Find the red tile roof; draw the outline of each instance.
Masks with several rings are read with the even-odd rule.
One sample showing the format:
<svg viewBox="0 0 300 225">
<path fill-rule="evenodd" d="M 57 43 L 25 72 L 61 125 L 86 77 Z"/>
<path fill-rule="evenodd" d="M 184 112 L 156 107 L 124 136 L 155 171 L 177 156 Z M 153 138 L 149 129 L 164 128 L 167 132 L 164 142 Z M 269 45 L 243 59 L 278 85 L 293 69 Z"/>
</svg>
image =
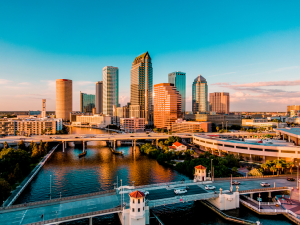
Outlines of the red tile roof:
<svg viewBox="0 0 300 225">
<path fill-rule="evenodd" d="M 207 168 L 201 165 L 199 165 L 194 168 L 199 169 L 205 169 Z"/>
<path fill-rule="evenodd" d="M 131 196 L 129 197 L 140 198 L 145 196 L 145 194 L 143 192 L 139 191 L 135 191 L 129 194 Z"/>
<path fill-rule="evenodd" d="M 174 146 L 169 146 L 169 149 L 176 149 L 176 147 Z"/>
<path fill-rule="evenodd" d="M 178 142 L 176 142 L 172 144 L 175 145 L 177 147 L 184 145 Z"/>
</svg>

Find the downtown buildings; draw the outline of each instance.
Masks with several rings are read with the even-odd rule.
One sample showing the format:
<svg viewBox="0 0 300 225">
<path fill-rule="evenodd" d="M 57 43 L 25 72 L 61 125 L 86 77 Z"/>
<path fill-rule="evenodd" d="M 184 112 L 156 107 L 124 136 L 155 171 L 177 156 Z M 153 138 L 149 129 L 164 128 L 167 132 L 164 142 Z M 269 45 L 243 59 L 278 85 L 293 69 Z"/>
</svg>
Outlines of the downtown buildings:
<svg viewBox="0 0 300 225">
<path fill-rule="evenodd" d="M 100 81 L 96 82 L 96 87 L 95 102 L 96 114 L 100 114 L 103 113 L 103 81 Z"/>
<path fill-rule="evenodd" d="M 154 126 L 157 128 L 171 129 L 172 127 L 172 123 L 174 123 L 177 119 L 181 117 L 181 96 L 174 85 L 169 83 L 160 83 L 162 84 L 158 84 L 154 85 Z"/>
<path fill-rule="evenodd" d="M 218 114 L 229 114 L 229 93 L 221 92 L 217 92 L 213 93 L 210 93 L 209 95 L 209 99 L 210 111 L 214 112 Z"/>
<path fill-rule="evenodd" d="M 206 113 L 209 111 L 208 102 L 208 87 L 206 79 L 200 75 L 194 80 L 194 81 L 192 85 L 192 110 L 193 114 L 196 114 L 198 112 L 202 113 Z"/>
<path fill-rule="evenodd" d="M 56 113 L 56 118 L 61 118 L 65 121 L 68 121 L 70 118 L 70 114 L 72 111 L 72 85 L 72 80 L 66 79 L 57 79 L 56 82 L 56 110 L 55 115 Z"/>
<path fill-rule="evenodd" d="M 80 92 L 80 112 L 85 113 L 92 113 L 93 109 L 95 106 L 95 95 L 89 94 L 84 93 Z"/>
<path fill-rule="evenodd" d="M 186 108 L 186 73 L 178 71 L 177 72 L 173 72 L 168 74 L 168 83 L 174 84 L 174 85 L 181 96 L 181 108 L 182 116 L 185 112 Z"/>
<path fill-rule="evenodd" d="M 130 104 L 131 102 L 130 109 L 130 117 L 145 118 L 145 124 L 149 125 L 153 124 L 153 112 L 152 108 L 153 90 L 153 71 L 150 54 L 147 52 L 137 57 L 136 57 L 132 64 L 131 73 L 131 83 Z"/>
<path fill-rule="evenodd" d="M 119 71 L 118 67 L 108 66 L 107 66 L 103 68 L 103 114 L 112 116 L 113 114 L 113 107 L 114 105 L 118 107 L 119 105 Z"/>
</svg>

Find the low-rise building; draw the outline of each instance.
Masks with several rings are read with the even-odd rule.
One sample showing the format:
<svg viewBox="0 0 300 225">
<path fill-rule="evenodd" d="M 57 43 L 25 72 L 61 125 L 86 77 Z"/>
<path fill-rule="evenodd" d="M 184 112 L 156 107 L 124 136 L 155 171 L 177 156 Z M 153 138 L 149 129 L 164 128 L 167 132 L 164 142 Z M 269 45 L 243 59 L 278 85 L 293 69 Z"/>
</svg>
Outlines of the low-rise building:
<svg viewBox="0 0 300 225">
<path fill-rule="evenodd" d="M 103 128 L 111 124 L 111 116 L 101 116 L 97 114 L 95 115 L 76 115 L 76 121 L 72 121 L 72 125 L 76 126 L 80 126 L 85 125 L 94 126 L 99 128 Z"/>
<path fill-rule="evenodd" d="M 246 128 L 264 128 L 272 130 L 274 128 L 283 128 L 287 127 L 287 123 L 277 122 L 268 122 L 268 119 L 243 119 L 242 122 L 242 126 Z"/>
<path fill-rule="evenodd" d="M 199 165 L 195 167 L 194 181 L 199 182 L 206 181 L 206 167 L 202 166 L 203 165 Z"/>
<path fill-rule="evenodd" d="M 189 120 L 201 122 L 209 122 L 213 123 L 217 126 L 222 127 L 222 125 L 225 130 L 227 124 L 228 127 L 233 125 L 237 125 L 241 126 L 242 124 L 242 116 L 240 115 L 221 115 L 217 114 L 215 115 L 203 113 L 204 114 L 198 113 L 196 114 L 186 114 L 184 115 L 184 119 Z"/>
<path fill-rule="evenodd" d="M 169 146 L 169 150 L 182 151 L 186 151 L 187 150 L 187 146 L 184 145 L 178 142 L 174 142 L 172 146 Z"/>
<path fill-rule="evenodd" d="M 193 132 L 191 133 L 202 132 L 211 132 L 212 130 L 211 122 L 199 122 L 187 121 L 180 119 L 179 119 L 174 122 L 176 123 L 172 123 L 172 132 L 181 133 L 188 133 Z"/>
<path fill-rule="evenodd" d="M 63 126 L 62 121 L 62 119 L 44 118 L 24 118 L 20 119 L 8 119 L 0 121 L 0 134 L 3 135 L 33 135 L 52 134 L 56 134 L 57 131 L 62 130 Z"/>
<path fill-rule="evenodd" d="M 134 117 L 130 118 L 120 118 L 120 129 L 125 132 L 132 133 L 140 132 L 144 132 L 145 128 L 145 118 L 137 118 Z"/>
</svg>

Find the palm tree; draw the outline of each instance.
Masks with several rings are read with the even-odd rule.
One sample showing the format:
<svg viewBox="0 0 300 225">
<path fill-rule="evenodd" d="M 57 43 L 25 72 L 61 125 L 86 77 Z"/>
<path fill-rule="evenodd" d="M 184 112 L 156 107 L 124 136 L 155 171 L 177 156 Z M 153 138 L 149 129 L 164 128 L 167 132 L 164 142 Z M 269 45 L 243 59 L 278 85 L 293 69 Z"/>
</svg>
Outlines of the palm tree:
<svg viewBox="0 0 300 225">
<path fill-rule="evenodd" d="M 290 169 L 290 172 L 292 176 L 292 168 L 295 166 L 293 162 L 288 162 L 287 164 L 287 168 Z"/>
<path fill-rule="evenodd" d="M 264 171 L 265 172 L 268 168 L 269 170 L 269 166 L 265 163 L 260 165 L 262 166 L 261 167 Z"/>
<path fill-rule="evenodd" d="M 277 176 L 279 174 L 281 169 L 282 169 L 282 164 L 278 162 L 275 167 L 276 167 L 278 171 Z"/>
<path fill-rule="evenodd" d="M 272 171 L 274 176 L 274 172 L 278 171 L 276 170 L 278 169 L 274 166 L 273 165 L 270 169 L 271 173 Z"/>
<path fill-rule="evenodd" d="M 218 133 L 219 131 L 219 127 L 217 125 L 216 129 Z"/>
</svg>

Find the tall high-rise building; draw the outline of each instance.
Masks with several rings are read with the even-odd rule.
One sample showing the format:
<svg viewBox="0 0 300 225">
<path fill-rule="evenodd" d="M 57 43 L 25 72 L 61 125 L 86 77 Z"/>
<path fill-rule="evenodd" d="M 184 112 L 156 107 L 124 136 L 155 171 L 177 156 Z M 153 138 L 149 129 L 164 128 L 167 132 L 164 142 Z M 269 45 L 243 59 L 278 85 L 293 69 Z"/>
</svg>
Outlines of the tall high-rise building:
<svg viewBox="0 0 300 225">
<path fill-rule="evenodd" d="M 103 81 L 100 81 L 96 82 L 96 91 L 95 100 L 96 114 L 100 114 L 103 113 Z"/>
<path fill-rule="evenodd" d="M 173 72 L 168 74 L 168 82 L 174 84 L 174 85 L 181 96 L 181 105 L 182 115 L 184 115 L 186 107 L 186 73 L 178 71 L 177 72 Z"/>
<path fill-rule="evenodd" d="M 223 92 L 216 92 L 214 93 L 210 93 L 209 96 L 210 111 L 215 112 L 219 114 L 229 114 L 229 93 Z"/>
<path fill-rule="evenodd" d="M 135 106 L 140 106 L 140 114 L 135 117 L 145 118 L 145 124 L 153 124 L 153 108 L 152 110 L 153 104 L 153 71 L 150 54 L 147 52 L 137 57 L 136 57 L 132 64 L 131 73 L 131 93 L 130 97 L 131 103 L 131 108 L 139 108 Z"/>
<path fill-rule="evenodd" d="M 118 67 L 108 66 L 107 66 L 103 68 L 103 114 L 112 116 L 113 114 L 113 107 L 114 105 L 119 106 L 119 71 Z"/>
<path fill-rule="evenodd" d="M 41 117 L 44 118 L 46 117 L 46 99 L 42 99 L 42 110 Z"/>
<path fill-rule="evenodd" d="M 201 73 L 194 81 L 192 87 L 192 108 L 193 114 L 197 114 L 195 113 L 200 112 L 204 113 L 209 111 L 208 104 L 208 87 L 207 82 L 205 78 L 201 76 Z"/>
<path fill-rule="evenodd" d="M 85 113 L 92 113 L 93 109 L 95 106 L 95 95 L 89 94 L 84 93 L 80 92 L 80 112 Z"/>
<path fill-rule="evenodd" d="M 160 128 L 171 129 L 172 127 L 172 123 L 174 123 L 181 115 L 181 96 L 174 85 L 175 84 L 165 83 L 162 83 L 154 85 L 154 125 L 156 128 Z"/>
<path fill-rule="evenodd" d="M 72 80 L 66 79 L 57 79 L 56 82 L 56 118 L 61 118 L 65 121 L 71 120 L 70 119 L 70 114 L 72 111 Z"/>
</svg>

